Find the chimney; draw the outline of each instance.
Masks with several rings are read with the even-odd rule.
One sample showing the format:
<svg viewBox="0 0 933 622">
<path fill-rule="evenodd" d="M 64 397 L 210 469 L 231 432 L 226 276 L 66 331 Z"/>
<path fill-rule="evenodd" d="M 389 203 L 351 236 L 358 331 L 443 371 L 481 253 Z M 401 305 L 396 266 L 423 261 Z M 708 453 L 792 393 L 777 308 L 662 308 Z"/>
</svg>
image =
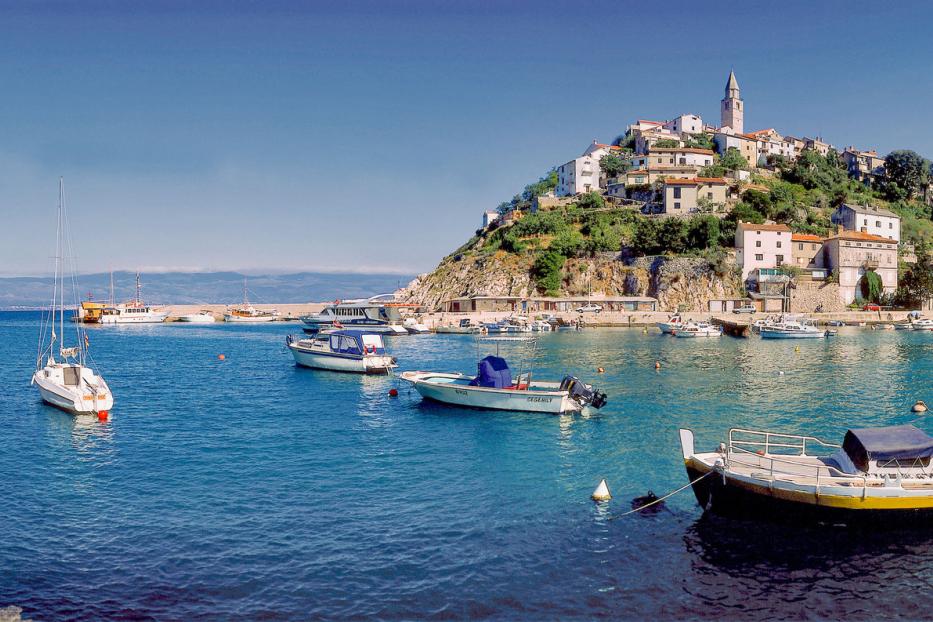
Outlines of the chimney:
<svg viewBox="0 0 933 622">
<path fill-rule="evenodd" d="M 843 225 L 841 224 L 837 224 L 837 235 L 842 235 L 844 231 Z"/>
</svg>

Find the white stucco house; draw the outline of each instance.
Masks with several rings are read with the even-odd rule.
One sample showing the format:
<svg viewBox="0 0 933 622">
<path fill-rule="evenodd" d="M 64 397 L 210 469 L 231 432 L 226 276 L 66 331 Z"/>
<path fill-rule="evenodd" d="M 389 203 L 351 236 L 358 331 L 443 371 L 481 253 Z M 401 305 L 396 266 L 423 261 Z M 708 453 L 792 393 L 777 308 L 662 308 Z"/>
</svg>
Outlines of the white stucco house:
<svg viewBox="0 0 933 622">
<path fill-rule="evenodd" d="M 792 259 L 792 236 L 790 228 L 782 224 L 759 224 L 739 222 L 736 231 L 735 245 L 736 249 L 736 261 L 741 270 L 743 282 L 752 271 L 762 268 L 775 268 L 786 263 L 790 263 Z"/>
<path fill-rule="evenodd" d="M 888 210 L 876 207 L 851 204 L 843 204 L 834 211 L 831 217 L 832 224 L 842 225 L 846 231 L 856 231 L 878 236 L 900 242 L 900 216 Z"/>
</svg>

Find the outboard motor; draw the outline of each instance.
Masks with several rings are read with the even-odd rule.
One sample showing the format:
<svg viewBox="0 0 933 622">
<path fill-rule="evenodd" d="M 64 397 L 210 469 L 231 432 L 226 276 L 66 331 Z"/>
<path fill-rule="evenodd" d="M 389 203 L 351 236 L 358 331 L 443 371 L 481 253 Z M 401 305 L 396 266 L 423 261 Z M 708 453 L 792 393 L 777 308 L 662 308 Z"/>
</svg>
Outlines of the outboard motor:
<svg viewBox="0 0 933 622">
<path fill-rule="evenodd" d="M 592 388 L 587 386 L 576 377 L 568 375 L 564 377 L 560 384 L 559 389 L 568 391 L 569 396 L 582 405 L 589 405 L 597 409 L 602 408 L 607 402 L 607 397 L 605 393 L 599 392 Z"/>
</svg>

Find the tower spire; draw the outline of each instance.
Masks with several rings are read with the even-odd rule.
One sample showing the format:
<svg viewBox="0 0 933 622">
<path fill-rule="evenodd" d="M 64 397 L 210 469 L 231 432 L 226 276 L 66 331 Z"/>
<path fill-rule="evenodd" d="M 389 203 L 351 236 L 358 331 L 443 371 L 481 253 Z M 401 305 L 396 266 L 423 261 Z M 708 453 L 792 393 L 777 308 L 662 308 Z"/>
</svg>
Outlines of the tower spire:
<svg viewBox="0 0 933 622">
<path fill-rule="evenodd" d="M 733 70 L 730 71 L 725 90 L 725 95 L 721 102 L 721 127 L 728 127 L 737 133 L 743 133 L 744 129 L 744 104 L 741 98 L 739 86 Z"/>
</svg>

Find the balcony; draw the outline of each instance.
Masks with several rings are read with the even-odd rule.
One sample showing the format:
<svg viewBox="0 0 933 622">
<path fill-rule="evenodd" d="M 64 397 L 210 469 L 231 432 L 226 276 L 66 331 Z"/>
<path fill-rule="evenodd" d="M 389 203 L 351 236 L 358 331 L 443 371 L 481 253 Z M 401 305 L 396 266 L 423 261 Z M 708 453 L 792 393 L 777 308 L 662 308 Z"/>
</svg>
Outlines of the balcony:
<svg viewBox="0 0 933 622">
<path fill-rule="evenodd" d="M 867 270 L 874 270 L 878 268 L 880 264 L 878 260 L 874 259 L 867 259 L 862 262 L 862 267 Z"/>
</svg>

